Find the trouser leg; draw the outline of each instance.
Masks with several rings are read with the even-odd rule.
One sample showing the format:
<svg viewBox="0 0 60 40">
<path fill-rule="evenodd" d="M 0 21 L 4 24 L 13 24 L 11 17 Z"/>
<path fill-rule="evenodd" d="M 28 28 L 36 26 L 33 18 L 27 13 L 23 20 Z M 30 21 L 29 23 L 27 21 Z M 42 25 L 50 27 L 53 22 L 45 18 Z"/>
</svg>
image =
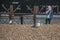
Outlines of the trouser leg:
<svg viewBox="0 0 60 40">
<path fill-rule="evenodd" d="M 51 19 L 48 20 L 50 25 L 51 22 Z"/>
<path fill-rule="evenodd" d="M 49 23 L 48 22 L 48 19 L 46 17 L 45 24 Z"/>
</svg>

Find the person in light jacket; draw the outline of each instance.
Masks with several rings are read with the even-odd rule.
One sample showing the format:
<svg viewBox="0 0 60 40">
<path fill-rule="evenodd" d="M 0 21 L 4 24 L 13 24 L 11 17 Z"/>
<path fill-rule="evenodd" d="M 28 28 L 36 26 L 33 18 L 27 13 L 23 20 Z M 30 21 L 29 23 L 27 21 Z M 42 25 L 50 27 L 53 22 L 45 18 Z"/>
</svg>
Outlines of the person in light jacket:
<svg viewBox="0 0 60 40">
<path fill-rule="evenodd" d="M 51 6 L 49 6 L 51 5 L 47 6 L 46 11 L 47 16 L 46 17 L 45 24 L 50 24 L 51 22 L 52 17 L 53 19 L 53 11 Z"/>
</svg>

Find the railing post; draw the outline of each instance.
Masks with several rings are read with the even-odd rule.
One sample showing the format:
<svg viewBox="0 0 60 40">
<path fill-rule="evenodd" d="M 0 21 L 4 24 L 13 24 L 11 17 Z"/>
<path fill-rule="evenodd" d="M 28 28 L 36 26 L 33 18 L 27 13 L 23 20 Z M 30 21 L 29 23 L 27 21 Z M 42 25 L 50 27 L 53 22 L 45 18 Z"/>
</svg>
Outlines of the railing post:
<svg viewBox="0 0 60 40">
<path fill-rule="evenodd" d="M 57 13 L 59 13 L 59 6 L 57 6 Z"/>
<path fill-rule="evenodd" d="M 21 24 L 23 24 L 23 16 L 21 16 Z"/>
<path fill-rule="evenodd" d="M 36 14 L 37 14 L 39 10 L 39 6 L 34 6 L 34 10 L 33 15 L 34 13 L 33 17 L 34 23 L 33 27 L 36 27 Z"/>
<path fill-rule="evenodd" d="M 9 21 L 13 20 L 12 19 L 13 11 L 13 5 L 11 3 L 10 7 L 9 16 Z"/>
</svg>

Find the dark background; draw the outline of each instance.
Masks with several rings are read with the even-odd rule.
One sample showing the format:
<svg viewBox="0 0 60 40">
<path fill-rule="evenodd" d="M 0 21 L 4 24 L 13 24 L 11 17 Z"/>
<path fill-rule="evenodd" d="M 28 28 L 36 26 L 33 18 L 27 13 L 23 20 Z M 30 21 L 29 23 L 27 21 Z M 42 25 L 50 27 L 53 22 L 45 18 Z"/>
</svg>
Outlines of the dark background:
<svg viewBox="0 0 60 40">
<path fill-rule="evenodd" d="M 24 2 L 28 2 L 28 4 L 32 4 L 39 5 L 50 5 L 48 4 L 53 5 L 60 5 L 60 0 L 0 0 L 4 2 L 11 1 L 9 2 L 16 1 L 21 3 Z"/>
<path fill-rule="evenodd" d="M 0 0 L 0 4 L 3 4 L 7 7 L 5 8 L 9 8 L 9 5 L 13 3 L 11 2 L 19 2 L 18 6 L 19 5 L 21 5 L 21 10 L 17 10 L 16 12 L 17 12 L 20 13 L 18 12 L 25 13 L 31 13 L 28 9 L 27 11 L 26 5 L 28 5 L 32 7 L 35 5 L 39 5 L 37 6 L 44 5 L 59 5 L 60 7 L 60 0 Z M 14 10 L 17 6 L 16 4 L 14 7 Z M 2 1 L 2 2 L 1 3 L 1 1 Z M 55 10 L 56 10 L 56 9 L 55 8 Z M 43 9 L 43 11 L 44 11 L 44 10 Z"/>
</svg>

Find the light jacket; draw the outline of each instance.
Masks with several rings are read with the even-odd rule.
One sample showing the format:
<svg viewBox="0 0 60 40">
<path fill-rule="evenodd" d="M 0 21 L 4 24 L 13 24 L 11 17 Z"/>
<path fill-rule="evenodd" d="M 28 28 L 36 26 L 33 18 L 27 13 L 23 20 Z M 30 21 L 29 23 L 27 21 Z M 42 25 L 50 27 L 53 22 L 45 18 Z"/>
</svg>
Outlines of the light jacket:
<svg viewBox="0 0 60 40">
<path fill-rule="evenodd" d="M 47 15 L 47 18 L 53 18 L 53 10 L 50 10 Z"/>
</svg>

